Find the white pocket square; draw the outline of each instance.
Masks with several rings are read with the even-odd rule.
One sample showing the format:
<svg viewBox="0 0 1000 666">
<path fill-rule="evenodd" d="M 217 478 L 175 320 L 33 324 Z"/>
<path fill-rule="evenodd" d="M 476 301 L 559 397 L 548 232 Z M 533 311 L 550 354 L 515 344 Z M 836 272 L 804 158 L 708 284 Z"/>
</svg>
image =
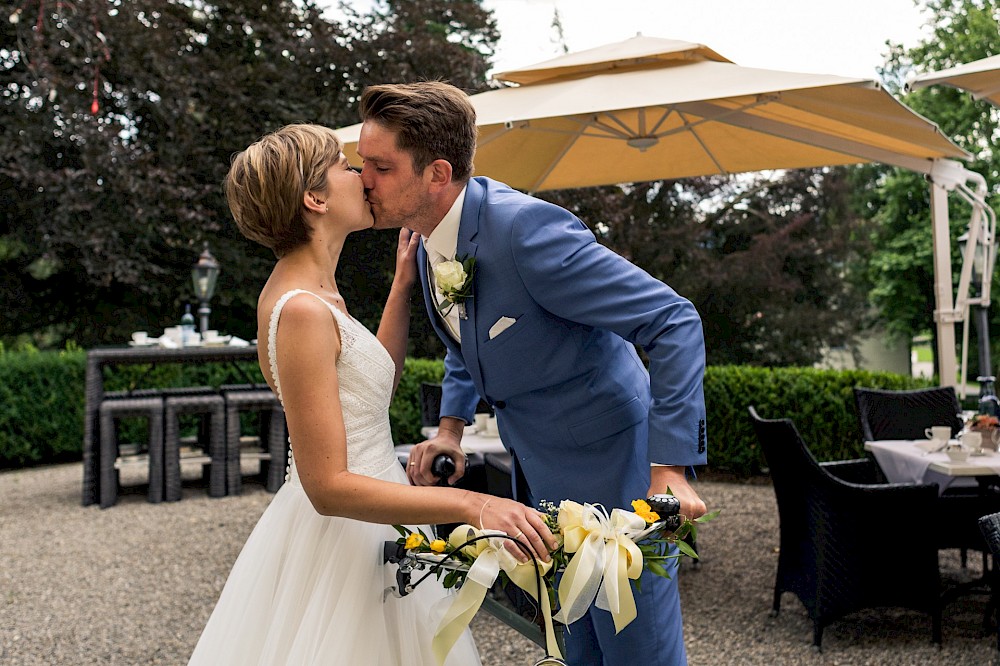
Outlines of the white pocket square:
<svg viewBox="0 0 1000 666">
<path fill-rule="evenodd" d="M 504 316 L 503 316 L 495 322 L 489 329 L 489 339 L 492 340 L 515 323 L 516 323 L 516 319 Z"/>
</svg>

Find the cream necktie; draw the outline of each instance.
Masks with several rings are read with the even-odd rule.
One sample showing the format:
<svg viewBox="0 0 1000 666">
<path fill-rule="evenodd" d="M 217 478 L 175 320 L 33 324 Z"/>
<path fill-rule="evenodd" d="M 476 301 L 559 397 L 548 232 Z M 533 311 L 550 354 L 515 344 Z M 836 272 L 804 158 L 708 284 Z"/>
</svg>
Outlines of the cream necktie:
<svg viewBox="0 0 1000 666">
<path fill-rule="evenodd" d="M 440 263 L 447 260 L 443 255 L 425 246 L 425 250 L 428 258 L 428 279 L 433 301 L 438 306 L 445 302 L 437 287 L 433 269 Z M 451 307 L 446 315 L 442 315 L 440 309 L 437 314 L 441 316 L 446 328 L 455 340 L 461 342 L 459 316 L 457 307 Z"/>
</svg>

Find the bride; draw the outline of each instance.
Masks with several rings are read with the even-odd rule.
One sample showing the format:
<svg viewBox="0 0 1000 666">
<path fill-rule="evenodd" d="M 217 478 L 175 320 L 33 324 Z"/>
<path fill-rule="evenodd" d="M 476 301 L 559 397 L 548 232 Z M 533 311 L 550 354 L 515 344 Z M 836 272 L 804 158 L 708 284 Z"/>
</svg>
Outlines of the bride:
<svg viewBox="0 0 1000 666">
<path fill-rule="evenodd" d="M 556 543 L 537 511 L 513 501 L 454 488 L 411 487 L 392 449 L 388 408 L 403 368 L 409 322 L 409 294 L 416 280 L 417 235 L 401 229 L 396 254 L 396 272 L 376 336 L 350 315 L 334 276 L 347 234 L 374 225 L 359 175 L 350 169 L 334 132 L 317 125 L 290 125 L 264 137 L 236 155 L 225 181 L 226 198 L 242 234 L 272 249 L 278 260 L 258 300 L 259 360 L 263 374 L 284 406 L 292 449 L 287 480 L 264 512 L 241 552 L 191 658 L 190 664 L 310 664 L 419 665 L 434 663 L 430 645 L 447 591 L 427 583 L 405 598 L 382 597 L 395 572 L 381 562 L 382 542 L 398 537 L 391 524 L 411 525 L 460 522 L 522 535 L 538 556 L 545 560 Z M 448 664 L 479 664 L 475 646 L 468 631 L 450 652 Z"/>
</svg>

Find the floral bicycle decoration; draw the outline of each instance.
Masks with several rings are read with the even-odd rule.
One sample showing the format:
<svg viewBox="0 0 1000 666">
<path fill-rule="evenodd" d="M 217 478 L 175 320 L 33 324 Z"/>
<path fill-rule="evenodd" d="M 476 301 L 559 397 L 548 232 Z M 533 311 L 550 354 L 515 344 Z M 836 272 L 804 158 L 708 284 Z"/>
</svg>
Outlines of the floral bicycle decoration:
<svg viewBox="0 0 1000 666">
<path fill-rule="evenodd" d="M 680 502 L 671 495 L 656 495 L 646 500 L 632 501 L 633 512 L 617 508 L 608 513 L 602 506 L 564 500 L 557 506 L 550 502 L 541 502 L 544 519 L 559 544 L 548 563 L 534 558 L 525 544 L 502 532 L 461 525 L 453 530 L 448 539 L 431 539 L 419 529 L 415 532 L 403 526 L 394 526 L 401 536 L 396 542 L 387 542 L 387 561 L 400 563 L 400 593 L 405 594 L 434 573 L 446 588 L 460 588 L 437 628 L 431 647 L 439 663 L 443 663 L 448 653 L 482 604 L 486 594 L 498 578 L 502 587 L 512 583 L 532 597 L 541 607 L 547 654 L 561 660 L 561 654 L 554 630 L 554 620 L 567 625 L 581 618 L 592 604 L 611 613 L 618 633 L 637 616 L 631 585 L 641 592 L 639 577 L 645 569 L 660 577 L 671 578 L 664 562 L 684 556 L 697 559 L 698 555 L 685 540 L 689 535 L 696 538 L 697 526 L 718 516 L 716 510 L 692 521 L 678 514 Z M 412 584 L 408 579 L 416 560 L 435 562 L 428 573 Z M 507 540 L 513 540 L 532 560 L 521 564 L 504 546 Z M 556 573 L 562 574 L 557 584 Z"/>
</svg>

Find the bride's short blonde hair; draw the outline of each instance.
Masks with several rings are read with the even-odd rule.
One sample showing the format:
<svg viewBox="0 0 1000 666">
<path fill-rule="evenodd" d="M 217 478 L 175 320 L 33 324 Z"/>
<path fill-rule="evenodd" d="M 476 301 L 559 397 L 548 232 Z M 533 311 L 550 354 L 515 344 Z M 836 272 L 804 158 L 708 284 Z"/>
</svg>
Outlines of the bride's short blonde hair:
<svg viewBox="0 0 1000 666">
<path fill-rule="evenodd" d="M 310 240 L 312 230 L 304 218 L 304 194 L 310 191 L 326 193 L 328 169 L 338 161 L 342 148 L 342 143 L 331 129 L 315 124 L 292 124 L 266 135 L 234 156 L 224 183 L 225 194 L 230 210 L 241 234 L 271 249 L 279 258 Z"/>
</svg>

